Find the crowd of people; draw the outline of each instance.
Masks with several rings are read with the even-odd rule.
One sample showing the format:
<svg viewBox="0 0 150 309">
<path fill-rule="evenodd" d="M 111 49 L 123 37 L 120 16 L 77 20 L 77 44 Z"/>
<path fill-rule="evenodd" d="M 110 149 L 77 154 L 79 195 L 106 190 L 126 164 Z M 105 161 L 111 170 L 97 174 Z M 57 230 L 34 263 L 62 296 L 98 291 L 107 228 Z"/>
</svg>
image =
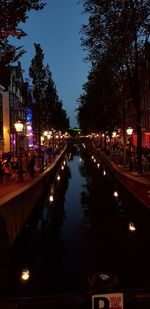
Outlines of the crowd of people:
<svg viewBox="0 0 150 309">
<path fill-rule="evenodd" d="M 57 154 L 59 154 L 64 145 L 63 143 L 59 143 L 59 145 L 56 144 L 54 147 L 50 147 L 46 149 L 42 148 L 41 147 L 40 152 L 38 149 L 34 150 L 22 151 L 21 156 L 20 154 L 8 152 L 9 153 L 2 153 L 0 157 L 0 184 L 5 184 L 17 181 L 19 181 L 20 175 L 24 181 L 24 179 L 26 175 L 28 175 L 33 178 L 45 169 L 48 163 L 50 163 Z"/>
<path fill-rule="evenodd" d="M 124 145 L 119 141 L 118 140 L 114 142 L 106 145 L 98 143 L 97 146 L 99 148 L 102 150 L 104 150 L 106 154 L 111 155 L 112 160 L 117 161 L 118 164 L 123 165 L 125 164 L 130 167 L 130 170 L 136 171 L 138 166 L 137 151 L 136 146 L 131 143 L 127 142 L 126 147 L 124 150 Z M 142 147 L 142 161 L 143 171 L 150 171 L 150 148 L 146 147 Z M 125 161 L 124 163 L 124 159 L 125 157 Z"/>
<path fill-rule="evenodd" d="M 26 177 L 24 176 L 29 175 L 33 178 L 34 178 L 36 174 L 40 173 L 43 170 L 44 166 L 44 157 L 43 153 L 40 154 L 36 151 L 29 151 L 27 152 L 22 152 L 21 157 L 20 158 L 17 154 L 11 153 L 4 153 L 1 158 L 0 161 L 0 183 L 6 184 L 11 182 L 18 181 L 20 176 L 20 170 L 22 174 L 22 177 Z"/>
<path fill-rule="evenodd" d="M 127 144 L 126 149 L 126 163 L 128 163 L 131 169 L 135 171 L 138 169 L 137 149 L 136 149 L 135 145 L 131 144 Z M 142 147 L 142 161 L 143 171 L 150 171 L 150 149 L 147 147 Z M 116 152 L 120 152 L 122 155 L 122 159 L 124 155 L 124 148 L 122 144 L 121 143 L 117 143 L 116 149 L 114 146 L 113 151 Z"/>
</svg>

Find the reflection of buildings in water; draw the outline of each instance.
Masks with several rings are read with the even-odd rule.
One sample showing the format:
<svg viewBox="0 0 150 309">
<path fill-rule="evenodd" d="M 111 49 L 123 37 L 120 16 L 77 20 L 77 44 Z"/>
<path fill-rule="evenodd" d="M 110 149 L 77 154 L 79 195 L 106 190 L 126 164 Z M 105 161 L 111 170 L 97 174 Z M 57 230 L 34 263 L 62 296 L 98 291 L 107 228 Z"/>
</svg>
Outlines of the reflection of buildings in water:
<svg viewBox="0 0 150 309">
<path fill-rule="evenodd" d="M 41 230 L 41 232 L 51 230 L 54 228 L 59 230 L 59 227 L 62 225 L 63 221 L 65 215 L 64 210 L 65 194 L 68 188 L 69 183 L 69 179 L 71 176 L 70 169 L 67 164 L 65 160 L 63 160 L 60 165 L 54 180 L 50 187 L 45 200 L 43 203 L 42 218 L 38 219 L 37 224 L 38 230 Z M 64 167 L 63 171 L 62 169 L 62 164 Z M 50 199 L 51 196 L 53 196 L 53 199 Z M 58 174 L 59 176 L 59 182 L 58 179 Z"/>
<path fill-rule="evenodd" d="M 48 207 L 44 207 L 43 210 L 43 217 L 44 221 L 47 221 L 48 217 L 49 210 Z"/>
<path fill-rule="evenodd" d="M 83 191 L 82 191 L 80 195 L 80 204 L 83 209 L 84 213 L 84 216 L 87 217 L 88 217 L 88 201 L 89 197 L 87 192 Z"/>
<path fill-rule="evenodd" d="M 10 247 L 8 233 L 6 225 L 2 216 L 1 214 L 0 216 L 0 269 L 4 268 L 3 267 L 7 266 L 7 265 L 9 261 Z"/>
</svg>

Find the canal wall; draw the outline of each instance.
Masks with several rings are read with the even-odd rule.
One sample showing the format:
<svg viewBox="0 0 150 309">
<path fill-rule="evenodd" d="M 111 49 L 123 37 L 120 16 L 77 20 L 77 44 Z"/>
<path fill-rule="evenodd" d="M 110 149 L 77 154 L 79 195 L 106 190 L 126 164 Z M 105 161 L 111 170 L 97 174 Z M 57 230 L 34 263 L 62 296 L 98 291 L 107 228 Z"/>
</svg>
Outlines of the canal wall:
<svg viewBox="0 0 150 309">
<path fill-rule="evenodd" d="M 140 203 L 148 209 L 149 212 L 150 208 L 150 200 L 149 196 L 150 188 L 150 174 L 145 174 L 144 176 L 144 173 L 141 175 L 135 172 L 131 172 L 127 169 L 125 168 L 121 168 L 111 160 L 111 156 L 106 154 L 105 152 L 102 152 L 98 149 L 96 147 L 94 143 L 90 143 L 90 149 L 106 164 L 113 175 L 116 179 L 123 187 L 127 189 L 127 191 L 131 193 Z"/>
<path fill-rule="evenodd" d="M 8 194 L 1 199 L 0 212 L 0 248 L 11 246 L 20 232 L 35 206 L 45 190 L 49 187 L 53 180 L 59 165 L 65 154 L 67 147 L 66 145 L 65 147 L 61 152 L 50 165 L 49 167 L 38 176 L 32 180 L 31 180 L 26 184 L 22 187 L 18 187 L 18 188 L 15 192 Z"/>
</svg>

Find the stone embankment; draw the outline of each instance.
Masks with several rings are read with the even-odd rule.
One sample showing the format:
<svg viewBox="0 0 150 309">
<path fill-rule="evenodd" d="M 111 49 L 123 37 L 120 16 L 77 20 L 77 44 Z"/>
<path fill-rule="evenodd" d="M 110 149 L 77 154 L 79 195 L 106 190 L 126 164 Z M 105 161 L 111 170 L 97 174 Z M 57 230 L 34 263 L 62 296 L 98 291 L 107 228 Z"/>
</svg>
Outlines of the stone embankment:
<svg viewBox="0 0 150 309">
<path fill-rule="evenodd" d="M 49 166 L 49 167 L 33 179 L 30 180 L 24 184 L 19 184 L 15 186 L 15 189 L 12 193 L 11 184 L 10 187 L 10 193 L 5 194 L 3 193 L 0 199 L 0 243 L 2 247 L 7 245 L 11 246 L 16 238 L 19 234 L 22 228 L 30 214 L 45 190 L 50 186 L 50 184 L 53 180 L 58 167 L 65 154 L 67 146 L 66 145 L 61 152 Z M 4 191 L 6 186 L 4 186 L 3 189 Z"/>
<path fill-rule="evenodd" d="M 118 181 L 129 191 L 141 202 L 141 205 L 143 205 L 148 209 L 150 210 L 150 171 L 143 172 L 143 174 L 139 174 L 136 172 L 132 172 L 128 170 L 130 169 L 119 165 L 118 163 L 113 160 L 111 154 L 107 155 L 104 151 L 100 151 L 100 149 L 97 149 L 93 142 L 92 144 L 92 148 L 97 157 L 99 157 L 109 168 Z"/>
</svg>

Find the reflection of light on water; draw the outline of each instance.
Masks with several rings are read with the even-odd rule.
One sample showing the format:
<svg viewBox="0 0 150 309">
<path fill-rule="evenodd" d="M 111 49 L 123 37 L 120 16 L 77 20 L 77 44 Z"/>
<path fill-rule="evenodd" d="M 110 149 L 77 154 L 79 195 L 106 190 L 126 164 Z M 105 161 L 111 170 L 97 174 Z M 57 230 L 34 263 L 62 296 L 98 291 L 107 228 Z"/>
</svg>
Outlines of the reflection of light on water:
<svg viewBox="0 0 150 309">
<path fill-rule="evenodd" d="M 133 222 L 130 222 L 129 225 L 129 231 L 133 232 L 136 231 L 136 227 L 135 227 Z"/>
<path fill-rule="evenodd" d="M 57 181 L 60 181 L 60 175 L 57 175 Z"/>
<path fill-rule="evenodd" d="M 116 191 L 114 191 L 113 195 L 116 199 L 118 196 L 118 192 Z"/>
<path fill-rule="evenodd" d="M 30 277 L 30 274 L 29 269 L 25 268 L 26 269 L 23 269 L 21 274 L 21 278 L 23 281 L 27 281 Z"/>
<path fill-rule="evenodd" d="M 49 201 L 52 202 L 54 201 L 54 198 L 52 194 L 51 194 L 49 198 Z"/>
<path fill-rule="evenodd" d="M 110 276 L 109 275 L 104 273 L 105 274 L 100 274 L 99 278 L 100 276 L 100 280 L 101 278 L 104 282 L 105 281 L 110 279 Z"/>
<path fill-rule="evenodd" d="M 71 153 L 69 153 L 68 158 L 70 161 L 71 157 Z"/>
</svg>

